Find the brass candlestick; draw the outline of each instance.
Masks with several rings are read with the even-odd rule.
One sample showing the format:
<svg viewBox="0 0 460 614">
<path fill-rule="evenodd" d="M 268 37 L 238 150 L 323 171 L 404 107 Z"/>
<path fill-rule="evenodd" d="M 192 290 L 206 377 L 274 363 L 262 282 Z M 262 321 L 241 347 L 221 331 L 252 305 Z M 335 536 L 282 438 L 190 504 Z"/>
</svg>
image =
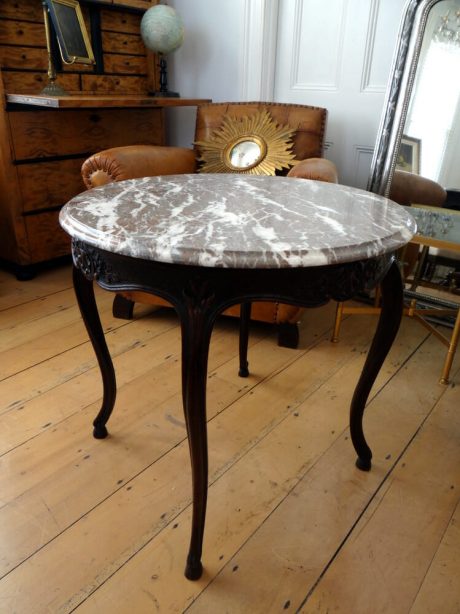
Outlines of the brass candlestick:
<svg viewBox="0 0 460 614">
<path fill-rule="evenodd" d="M 42 95 L 55 96 L 67 96 L 68 94 L 63 88 L 56 84 L 57 76 L 53 60 L 51 48 L 51 40 L 49 18 L 48 10 L 45 4 L 43 4 L 44 19 L 47 49 L 48 55 L 48 82 L 41 92 Z"/>
</svg>

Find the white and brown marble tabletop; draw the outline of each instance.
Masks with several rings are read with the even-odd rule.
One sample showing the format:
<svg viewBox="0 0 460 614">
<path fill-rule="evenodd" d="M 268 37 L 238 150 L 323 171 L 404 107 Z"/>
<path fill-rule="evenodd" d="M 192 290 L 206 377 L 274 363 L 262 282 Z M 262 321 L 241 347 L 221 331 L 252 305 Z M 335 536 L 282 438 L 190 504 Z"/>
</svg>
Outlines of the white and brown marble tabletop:
<svg viewBox="0 0 460 614">
<path fill-rule="evenodd" d="M 127 256 L 161 262 L 210 267 L 253 268 L 281 268 L 318 266 L 372 258 L 394 251 L 408 242 L 416 232 L 416 224 L 406 209 L 381 196 L 346 186 L 302 179 L 234 174 L 195 174 L 191 175 L 163 176 L 128 180 L 93 189 L 76 196 L 60 212 L 60 224 L 71 236 L 98 248 Z"/>
</svg>

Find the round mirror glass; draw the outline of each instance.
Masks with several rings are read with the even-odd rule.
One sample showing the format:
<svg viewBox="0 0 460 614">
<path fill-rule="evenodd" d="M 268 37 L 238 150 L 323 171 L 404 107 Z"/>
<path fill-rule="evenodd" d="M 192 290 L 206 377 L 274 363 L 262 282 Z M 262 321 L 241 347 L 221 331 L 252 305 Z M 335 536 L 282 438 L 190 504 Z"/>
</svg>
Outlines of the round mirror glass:
<svg viewBox="0 0 460 614">
<path fill-rule="evenodd" d="M 231 149 L 229 154 L 230 162 L 233 167 L 243 169 L 251 167 L 260 162 L 262 155 L 262 151 L 260 146 L 257 142 L 250 140 L 245 140 L 238 143 Z"/>
</svg>

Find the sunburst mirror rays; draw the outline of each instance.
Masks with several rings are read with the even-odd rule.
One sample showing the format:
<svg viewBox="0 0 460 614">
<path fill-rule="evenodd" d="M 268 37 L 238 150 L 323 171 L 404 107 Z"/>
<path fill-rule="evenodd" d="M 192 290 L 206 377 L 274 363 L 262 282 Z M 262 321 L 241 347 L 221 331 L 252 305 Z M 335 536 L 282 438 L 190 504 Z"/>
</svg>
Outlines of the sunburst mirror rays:
<svg viewBox="0 0 460 614">
<path fill-rule="evenodd" d="M 199 152 L 198 160 L 202 164 L 198 172 L 211 173 L 230 172 L 263 175 L 274 175 L 276 170 L 293 167 L 297 162 L 292 151 L 293 144 L 292 137 L 296 131 L 288 126 L 280 126 L 275 123 L 267 109 L 250 116 L 241 118 L 225 117 L 220 128 L 213 133 L 210 140 L 195 142 Z"/>
</svg>

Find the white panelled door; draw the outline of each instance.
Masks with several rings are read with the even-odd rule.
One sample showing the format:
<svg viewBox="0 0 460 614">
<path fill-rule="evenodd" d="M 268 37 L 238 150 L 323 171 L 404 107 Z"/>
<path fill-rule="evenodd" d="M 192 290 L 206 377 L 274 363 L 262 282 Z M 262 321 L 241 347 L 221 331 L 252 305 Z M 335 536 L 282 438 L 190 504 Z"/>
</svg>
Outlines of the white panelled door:
<svg viewBox="0 0 460 614">
<path fill-rule="evenodd" d="M 325 107 L 329 110 L 325 157 L 337 164 L 340 183 L 362 188 L 366 187 L 388 77 L 405 0 L 281 0 L 279 4 L 278 31 L 274 85 L 274 100 Z"/>
</svg>

